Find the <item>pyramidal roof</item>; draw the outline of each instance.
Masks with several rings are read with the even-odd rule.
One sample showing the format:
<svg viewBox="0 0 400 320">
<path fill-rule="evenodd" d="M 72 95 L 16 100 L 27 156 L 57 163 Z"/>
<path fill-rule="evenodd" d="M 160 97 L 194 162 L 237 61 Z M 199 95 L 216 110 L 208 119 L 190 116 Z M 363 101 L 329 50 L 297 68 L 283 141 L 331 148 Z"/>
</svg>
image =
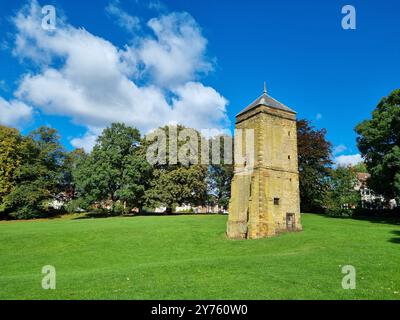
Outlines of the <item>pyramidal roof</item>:
<svg viewBox="0 0 400 320">
<path fill-rule="evenodd" d="M 267 94 L 266 86 L 264 84 L 264 93 L 252 103 L 240 112 L 240 113 L 236 115 L 239 116 L 261 105 L 262 105 L 276 109 L 277 109 L 292 113 L 296 113 L 296 112 L 280 102 L 276 100 Z"/>
</svg>

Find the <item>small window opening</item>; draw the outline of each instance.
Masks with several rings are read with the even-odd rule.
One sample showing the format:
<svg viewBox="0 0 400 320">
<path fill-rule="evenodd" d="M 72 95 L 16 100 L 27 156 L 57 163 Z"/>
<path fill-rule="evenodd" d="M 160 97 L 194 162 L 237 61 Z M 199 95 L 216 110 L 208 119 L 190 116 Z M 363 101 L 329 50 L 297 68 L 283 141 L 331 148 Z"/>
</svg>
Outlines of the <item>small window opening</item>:
<svg viewBox="0 0 400 320">
<path fill-rule="evenodd" d="M 279 205 L 279 200 L 281 199 L 278 198 L 274 198 L 274 205 Z"/>
<path fill-rule="evenodd" d="M 289 161 L 291 158 L 291 156 L 289 154 L 288 157 Z"/>
</svg>

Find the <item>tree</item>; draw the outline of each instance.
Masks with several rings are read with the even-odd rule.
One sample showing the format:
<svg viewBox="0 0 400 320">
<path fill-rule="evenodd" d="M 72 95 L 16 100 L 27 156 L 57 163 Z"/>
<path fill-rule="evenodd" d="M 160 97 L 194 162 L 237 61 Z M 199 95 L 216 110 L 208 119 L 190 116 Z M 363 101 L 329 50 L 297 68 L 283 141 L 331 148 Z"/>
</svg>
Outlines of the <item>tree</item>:
<svg viewBox="0 0 400 320">
<path fill-rule="evenodd" d="M 63 188 L 70 198 L 75 195 L 75 182 L 73 176 L 73 172 L 77 167 L 87 156 L 86 152 L 81 148 L 77 148 L 70 152 L 66 153 L 63 169 Z"/>
<path fill-rule="evenodd" d="M 10 193 L 15 186 L 16 181 L 15 177 L 15 173 L 21 164 L 22 156 L 23 138 L 18 130 L 13 128 L 9 128 L 4 126 L 0 126 L 0 212 L 4 211 L 4 197 Z"/>
<path fill-rule="evenodd" d="M 33 142 L 34 154 L 37 156 L 31 161 L 26 163 L 24 169 L 31 169 L 31 173 L 27 170 L 23 171 L 26 176 L 22 175 L 18 178 L 24 179 L 28 178 L 33 181 L 33 178 L 32 174 L 35 174 L 36 179 L 39 180 L 40 185 L 48 191 L 52 195 L 56 195 L 61 191 L 61 187 L 64 183 L 63 174 L 63 170 L 66 156 L 66 152 L 60 142 L 60 137 L 56 129 L 43 126 L 30 133 L 29 137 Z"/>
<path fill-rule="evenodd" d="M 113 123 L 110 127 L 106 128 L 98 138 L 93 150 L 89 155 L 80 157 L 73 172 L 74 179 L 78 193 L 87 200 L 87 203 L 92 204 L 95 202 L 99 203 L 110 200 L 112 205 L 112 211 L 117 210 L 116 203 L 123 204 L 123 211 L 128 212 L 135 207 L 141 208 L 143 206 L 147 177 L 150 171 L 150 167 L 145 158 L 145 154 L 141 145 L 140 131 L 135 128 L 127 126 L 121 123 Z"/>
<path fill-rule="evenodd" d="M 323 195 L 327 186 L 326 180 L 329 175 L 329 169 L 332 164 L 331 158 L 331 150 L 332 146 L 330 142 L 326 140 L 326 130 L 322 129 L 318 130 L 311 126 L 308 120 L 302 119 L 297 121 L 298 156 L 300 193 L 301 203 L 301 210 L 304 212 L 317 212 L 323 210 L 322 205 Z"/>
<path fill-rule="evenodd" d="M 209 195 L 212 195 L 215 199 L 215 204 L 219 206 L 220 210 L 228 208 L 229 202 L 231 195 L 231 183 L 233 176 L 233 165 L 226 164 L 216 165 L 214 164 L 209 166 L 208 173 L 208 183 Z"/>
<path fill-rule="evenodd" d="M 60 192 L 63 179 L 62 176 L 62 170 L 64 163 L 65 152 L 59 141 L 59 135 L 55 129 L 47 127 L 42 127 L 30 133 L 28 137 L 24 138 L 21 145 L 21 163 L 15 171 L 14 175 L 15 183 L 15 187 L 4 198 L 3 207 L 12 217 L 19 218 L 31 218 L 40 217 L 46 215 L 49 202 Z"/>
<path fill-rule="evenodd" d="M 368 181 L 369 187 L 374 190 L 377 194 L 383 194 L 387 199 L 400 198 L 400 89 L 396 89 L 387 97 L 383 97 L 372 114 L 372 119 L 361 122 L 355 129 L 358 135 L 357 140 L 358 147 L 363 157 L 371 177 Z"/>
<path fill-rule="evenodd" d="M 366 164 L 364 162 L 360 162 L 358 163 L 353 166 L 354 170 L 358 173 L 368 173 L 368 170 Z"/>
<path fill-rule="evenodd" d="M 214 162 L 208 167 L 207 176 L 209 203 L 214 205 L 218 205 L 219 209 L 228 209 L 229 202 L 231 195 L 231 184 L 234 173 L 233 158 L 233 152 L 226 155 L 224 146 L 230 144 L 229 150 L 233 151 L 233 141 L 232 137 L 225 135 L 219 135 L 209 140 L 211 143 L 216 146 L 220 145 L 218 157 L 221 161 Z M 225 156 L 229 156 L 232 163 L 225 163 Z M 210 154 L 217 151 L 210 147 Z M 212 154 L 211 159 L 212 161 Z"/>
<path fill-rule="evenodd" d="M 178 205 L 189 204 L 194 205 L 205 204 L 207 197 L 207 183 L 206 179 L 207 171 L 207 165 L 201 164 L 201 145 L 204 140 L 196 130 L 179 126 L 167 126 L 160 128 L 154 132 L 155 136 L 149 135 L 146 140 L 147 155 L 149 155 L 149 150 L 152 150 L 152 146 L 156 146 L 156 151 L 160 155 L 159 160 L 153 164 L 153 170 L 149 188 L 146 192 L 147 205 L 150 207 L 156 207 L 162 205 L 167 207 L 166 213 L 172 213 L 174 205 Z M 173 153 L 171 149 L 176 149 Z"/>
<path fill-rule="evenodd" d="M 345 167 L 341 166 L 331 170 L 331 172 L 328 185 L 329 187 L 324 194 L 323 203 L 327 213 L 334 215 L 351 215 L 353 211 L 360 203 L 360 192 L 354 189 L 357 183 L 357 171 L 352 166 Z"/>
<path fill-rule="evenodd" d="M 154 206 L 163 205 L 167 207 L 166 213 L 172 213 L 174 205 L 181 205 L 185 204 L 196 205 L 204 204 L 206 200 L 206 189 L 207 185 L 205 180 L 207 167 L 198 165 L 193 165 L 189 166 L 177 166 L 171 170 L 157 169 L 154 170 L 152 182 L 148 191 L 147 192 L 147 198 L 150 206 Z"/>
</svg>

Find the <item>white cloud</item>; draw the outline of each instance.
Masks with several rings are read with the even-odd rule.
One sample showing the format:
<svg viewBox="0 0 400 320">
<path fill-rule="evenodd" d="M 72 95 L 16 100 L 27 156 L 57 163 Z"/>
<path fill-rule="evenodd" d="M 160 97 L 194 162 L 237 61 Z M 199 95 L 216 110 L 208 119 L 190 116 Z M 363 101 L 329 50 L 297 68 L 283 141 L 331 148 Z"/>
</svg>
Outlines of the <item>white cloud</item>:
<svg viewBox="0 0 400 320">
<path fill-rule="evenodd" d="M 161 1 L 155 0 L 153 1 L 149 1 L 148 4 L 148 8 L 151 9 L 159 11 L 166 11 L 166 7 Z"/>
<path fill-rule="evenodd" d="M 94 138 L 101 129 L 113 122 L 123 122 L 138 128 L 143 132 L 170 123 L 179 123 L 199 129 L 208 128 L 223 129 L 228 123 L 226 112 L 227 100 L 214 89 L 196 81 L 197 74 L 211 71 L 212 66 L 205 57 L 205 50 L 207 42 L 193 18 L 187 13 L 173 13 L 152 19 L 147 23 L 157 37 L 137 36 L 138 40 L 136 45 L 119 48 L 103 38 L 94 35 L 83 29 L 58 21 L 56 31 L 49 33 L 41 28 L 41 13 L 36 1 L 32 1 L 30 5 L 19 12 L 14 21 L 17 31 L 14 53 L 19 59 L 28 59 L 39 64 L 41 70 L 34 74 L 25 74 L 15 95 L 22 101 L 34 105 L 46 114 L 66 116 L 70 117 L 74 123 L 87 127 L 88 131 L 86 135 L 71 140 L 74 145 L 88 148 L 94 143 Z"/>
<path fill-rule="evenodd" d="M 81 148 L 85 150 L 86 152 L 90 152 L 96 143 L 96 138 L 97 140 L 98 133 L 95 133 L 88 131 L 84 136 L 80 137 L 74 138 L 70 141 L 71 145 L 75 147 L 76 148 Z"/>
<path fill-rule="evenodd" d="M 9 49 L 9 45 L 7 41 L 5 40 L 4 40 L 0 42 L 0 51 L 4 51 Z"/>
<path fill-rule="evenodd" d="M 226 108 L 227 100 L 218 93 L 217 91 L 210 87 L 206 87 L 202 84 L 197 82 L 189 82 L 184 85 L 176 88 L 175 93 L 178 97 L 173 99 L 173 111 L 171 115 L 171 120 L 180 123 L 184 123 L 188 126 L 197 128 L 199 123 L 205 123 L 209 125 L 206 128 L 219 128 L 224 121 L 227 122 L 226 115 Z"/>
<path fill-rule="evenodd" d="M 8 87 L 5 81 L 6 80 L 0 80 L 0 90 L 4 91 L 8 91 Z"/>
<path fill-rule="evenodd" d="M 148 70 L 159 85 L 170 87 L 183 82 L 191 80 L 199 73 L 207 73 L 213 69 L 212 64 L 205 58 L 205 52 L 207 41 L 202 35 L 199 27 L 193 18 L 187 13 L 172 13 L 161 17 L 152 19 L 147 23 L 154 33 L 156 38 L 147 38 L 142 40 L 138 50 L 138 54 Z"/>
<path fill-rule="evenodd" d="M 0 124 L 8 126 L 19 126 L 21 123 L 29 121 L 31 119 L 33 111 L 31 107 L 20 101 L 16 100 L 6 101 L 4 98 L 0 97 Z"/>
<path fill-rule="evenodd" d="M 345 151 L 346 149 L 347 151 L 347 147 L 345 145 L 341 144 L 339 145 L 334 147 L 333 152 L 334 156 L 335 155 L 339 154 Z"/>
<path fill-rule="evenodd" d="M 140 29 L 140 20 L 138 17 L 130 15 L 124 11 L 119 7 L 120 1 L 118 0 L 114 0 L 106 7 L 106 11 L 110 16 L 114 18 L 119 26 L 129 32 L 133 32 L 139 29 Z"/>
<path fill-rule="evenodd" d="M 363 161 L 363 160 L 360 154 L 356 154 L 352 155 L 343 155 L 336 157 L 335 156 L 334 163 L 338 166 L 353 166 Z"/>
</svg>

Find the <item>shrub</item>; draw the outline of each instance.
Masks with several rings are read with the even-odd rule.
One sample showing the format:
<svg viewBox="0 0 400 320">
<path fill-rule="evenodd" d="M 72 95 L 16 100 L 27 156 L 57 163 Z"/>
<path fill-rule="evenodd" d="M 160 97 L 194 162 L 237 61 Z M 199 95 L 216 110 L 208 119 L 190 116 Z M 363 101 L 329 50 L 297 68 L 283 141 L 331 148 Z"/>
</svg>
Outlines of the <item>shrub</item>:
<svg viewBox="0 0 400 320">
<path fill-rule="evenodd" d="M 126 206 L 125 208 L 124 204 L 120 201 L 116 201 L 113 205 L 112 207 L 112 211 L 111 213 L 115 215 L 119 215 L 124 214 L 130 211 L 129 210 Z"/>
<path fill-rule="evenodd" d="M 351 216 L 360 203 L 360 192 L 354 189 L 357 183 L 356 173 L 354 169 L 350 167 L 339 167 L 334 170 L 332 170 L 328 185 L 329 186 L 324 195 L 323 200 L 323 204 L 328 214 L 339 216 Z"/>
<path fill-rule="evenodd" d="M 75 199 L 71 200 L 64 205 L 64 208 L 67 213 L 73 213 L 86 211 L 90 208 L 90 204 L 86 199 L 82 198 L 77 198 L 79 199 Z"/>
</svg>

